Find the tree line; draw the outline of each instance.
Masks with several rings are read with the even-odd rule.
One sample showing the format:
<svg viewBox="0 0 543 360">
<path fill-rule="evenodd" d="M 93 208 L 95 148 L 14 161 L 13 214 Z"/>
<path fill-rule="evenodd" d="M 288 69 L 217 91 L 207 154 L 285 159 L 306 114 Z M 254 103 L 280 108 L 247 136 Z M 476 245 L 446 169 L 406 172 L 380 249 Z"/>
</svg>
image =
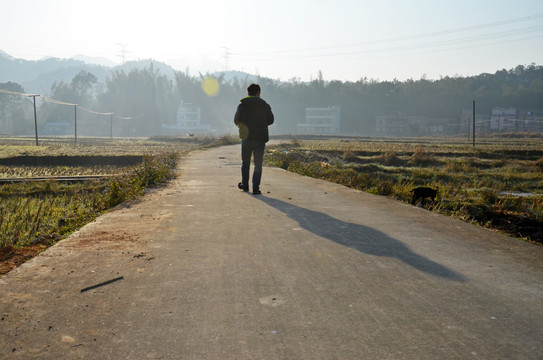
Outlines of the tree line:
<svg viewBox="0 0 543 360">
<path fill-rule="evenodd" d="M 470 109 L 473 99 L 477 102 L 477 113 L 489 113 L 493 107 L 514 107 L 519 110 L 532 111 L 543 111 L 543 67 L 532 64 L 527 66 L 521 65 L 509 70 L 504 69 L 492 74 L 486 73 L 471 77 L 449 76 L 434 80 L 425 79 L 400 81 L 381 81 L 363 78 L 357 81 L 325 81 L 320 72 L 317 78 L 309 82 L 302 82 L 294 79 L 287 82 L 261 77 L 254 79 L 237 77 L 228 81 L 223 73 L 215 77 L 221 89 L 215 96 L 208 96 L 201 88 L 201 82 L 207 75 L 192 76 L 188 70 L 176 72 L 174 80 L 156 70 L 153 65 L 128 72 L 112 71 L 105 83 L 99 83 L 95 75 L 83 70 L 69 82 L 54 83 L 48 96 L 63 102 L 75 104 L 98 113 L 115 113 L 115 136 L 153 136 L 161 133 L 162 124 L 174 124 L 181 100 L 201 108 L 202 124 L 210 124 L 218 134 L 234 133 L 233 115 L 240 99 L 246 96 L 246 88 L 252 82 L 258 82 L 262 88 L 262 96 L 272 107 L 277 121 L 271 132 L 283 134 L 296 134 L 296 124 L 305 121 L 305 107 L 324 107 L 336 105 L 341 107 L 341 131 L 346 134 L 373 135 L 375 131 L 375 116 L 395 113 L 432 118 L 446 118 L 459 125 L 462 110 Z M 0 93 L 0 134 L 32 134 L 34 130 L 34 119 L 30 99 L 20 96 Z M 41 129 L 52 123 L 71 122 L 75 112 L 70 107 L 42 101 L 38 110 L 38 122 Z M 80 115 L 82 122 L 88 124 L 86 129 L 83 125 L 81 136 L 90 135 L 105 136 L 110 134 L 109 117 L 93 113 Z M 0 89 L 24 93 L 23 87 L 15 82 L 0 83 Z"/>
</svg>

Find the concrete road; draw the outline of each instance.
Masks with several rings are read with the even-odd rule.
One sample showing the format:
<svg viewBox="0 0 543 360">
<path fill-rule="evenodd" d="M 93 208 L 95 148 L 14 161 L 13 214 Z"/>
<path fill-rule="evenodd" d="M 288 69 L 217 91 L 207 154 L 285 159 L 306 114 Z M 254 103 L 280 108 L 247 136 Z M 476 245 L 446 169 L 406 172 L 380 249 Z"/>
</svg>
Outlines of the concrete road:
<svg viewBox="0 0 543 360">
<path fill-rule="evenodd" d="M 264 168 L 261 197 L 237 190 L 240 174 L 239 145 L 191 153 L 180 165 L 181 177 L 170 186 L 148 194 L 141 202 L 114 210 L 31 261 L 0 279 L 0 359 L 432 359 L 543 359 L 543 248 L 535 246 L 406 204 L 272 168 Z"/>
</svg>

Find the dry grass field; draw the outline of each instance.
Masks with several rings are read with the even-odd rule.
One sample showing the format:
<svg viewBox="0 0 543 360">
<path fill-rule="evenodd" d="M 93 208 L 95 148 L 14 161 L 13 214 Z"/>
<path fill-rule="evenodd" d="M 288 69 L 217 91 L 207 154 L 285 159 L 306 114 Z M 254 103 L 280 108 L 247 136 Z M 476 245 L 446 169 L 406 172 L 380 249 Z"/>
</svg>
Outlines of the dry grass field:
<svg viewBox="0 0 543 360">
<path fill-rule="evenodd" d="M 456 217 L 537 244 L 543 244 L 543 137 L 497 137 L 481 139 L 474 148 L 467 140 L 446 138 L 416 139 L 367 139 L 343 138 L 291 139 L 277 145 L 270 145 L 265 158 L 268 165 L 281 167 L 304 175 L 321 178 L 375 194 L 392 197 L 400 201 L 410 202 L 413 187 L 426 186 L 438 189 L 437 201 L 420 204 L 429 210 Z M 0 139 L 0 269 L 1 275 L 48 247 L 117 204 L 140 196 L 147 187 L 155 186 L 174 177 L 178 157 L 197 148 L 236 143 L 235 139 L 225 137 L 218 139 L 171 138 L 137 139 L 79 139 L 76 145 L 72 139 L 44 139 L 37 147 L 32 139 Z M 104 176 L 93 180 L 71 182 L 55 180 L 56 176 Z M 7 178 L 23 178 L 28 181 L 6 183 Z M 35 177 L 44 177 L 50 180 L 30 181 Z"/>
<path fill-rule="evenodd" d="M 69 139 L 45 139 L 36 147 L 33 139 L 0 139 L 0 245 L 0 274 L 27 260 L 119 203 L 139 197 L 146 188 L 155 186 L 174 177 L 178 158 L 187 152 L 217 140 L 203 139 L 80 139 L 76 145 Z M 54 177 L 76 177 L 93 176 L 97 179 L 81 181 L 58 180 Z M 8 182 L 8 179 L 17 179 L 17 182 Z M 35 178 L 46 178 L 39 181 Z"/>
</svg>

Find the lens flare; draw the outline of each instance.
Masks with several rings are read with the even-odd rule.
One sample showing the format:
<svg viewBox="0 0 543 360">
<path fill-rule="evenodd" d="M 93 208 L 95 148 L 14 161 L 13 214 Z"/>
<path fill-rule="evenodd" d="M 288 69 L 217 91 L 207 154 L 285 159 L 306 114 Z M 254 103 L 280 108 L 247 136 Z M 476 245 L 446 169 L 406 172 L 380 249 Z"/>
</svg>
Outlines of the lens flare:
<svg viewBox="0 0 543 360">
<path fill-rule="evenodd" d="M 220 86 L 216 78 L 212 77 L 207 77 L 202 80 L 201 86 L 203 90 L 208 96 L 212 97 L 217 96 L 220 90 Z"/>
</svg>

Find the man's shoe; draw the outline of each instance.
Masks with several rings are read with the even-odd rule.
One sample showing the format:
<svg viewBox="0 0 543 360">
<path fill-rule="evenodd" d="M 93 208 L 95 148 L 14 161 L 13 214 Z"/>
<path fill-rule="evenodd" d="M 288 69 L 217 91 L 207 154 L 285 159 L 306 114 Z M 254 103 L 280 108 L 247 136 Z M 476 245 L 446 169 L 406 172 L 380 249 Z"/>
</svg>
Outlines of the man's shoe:
<svg viewBox="0 0 543 360">
<path fill-rule="evenodd" d="M 260 190 L 258 189 L 253 189 L 253 195 L 258 195 L 262 194 Z"/>
<path fill-rule="evenodd" d="M 238 188 L 244 191 L 244 192 L 248 192 L 249 190 L 249 186 L 247 185 L 243 185 L 243 183 L 241 182 L 239 183 L 238 184 Z"/>
</svg>

